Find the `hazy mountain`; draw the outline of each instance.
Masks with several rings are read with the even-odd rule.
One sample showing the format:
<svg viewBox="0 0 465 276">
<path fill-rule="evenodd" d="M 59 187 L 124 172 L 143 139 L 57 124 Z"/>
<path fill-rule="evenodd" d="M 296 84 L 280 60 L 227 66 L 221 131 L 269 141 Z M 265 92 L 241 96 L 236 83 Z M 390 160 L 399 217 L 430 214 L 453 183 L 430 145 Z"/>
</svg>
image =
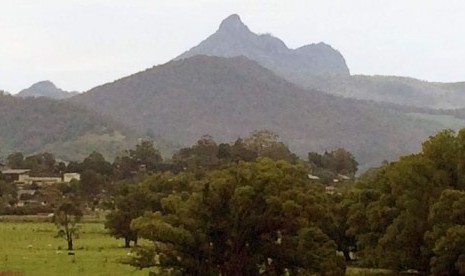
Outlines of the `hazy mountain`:
<svg viewBox="0 0 465 276">
<path fill-rule="evenodd" d="M 197 46 L 182 54 L 175 59 L 185 58 L 200 54 L 204 55 L 226 57 L 244 56 L 256 61 L 261 65 L 271 70 L 280 76 L 302 87 L 316 89 L 332 94 L 352 98 L 369 100 L 421 107 L 438 108 L 456 108 L 465 107 L 465 83 L 433 83 L 417 80 L 412 78 L 385 76 L 349 76 L 349 70 L 343 57 L 340 53 L 324 43 L 312 44 L 296 49 L 289 49 L 281 40 L 268 34 L 258 35 L 251 32 L 247 26 L 243 24 L 238 15 L 231 15 L 222 22 L 218 30 Z"/>
<path fill-rule="evenodd" d="M 328 45 L 324 43 L 313 44 L 304 46 L 297 49 L 289 49 L 284 42 L 279 39 L 268 34 L 258 35 L 250 31 L 248 27 L 244 25 L 239 16 L 234 14 L 223 20 L 218 30 L 197 46 L 182 54 L 175 59 L 187 58 L 196 55 L 205 55 L 227 57 L 243 56 L 256 61 L 261 65 L 275 72 L 284 77 L 293 75 L 297 75 L 303 78 L 317 75 L 328 75 L 349 76 L 349 70 L 342 55 Z"/>
<path fill-rule="evenodd" d="M 16 96 L 25 98 L 26 97 L 45 97 L 55 99 L 64 99 L 69 98 L 78 94 L 78 92 L 68 92 L 56 87 L 51 81 L 42 81 L 32 85 L 32 86 L 19 92 Z"/>
<path fill-rule="evenodd" d="M 103 117 L 83 107 L 79 107 L 70 103 L 44 98 L 21 98 L 8 95 L 0 95 L 0 156 L 4 157 L 13 152 L 18 151 L 28 154 L 36 152 L 46 151 L 56 154 L 60 159 L 69 160 L 75 160 L 85 157 L 95 149 L 110 158 L 135 143 L 135 136 L 132 136 L 130 131 L 121 125 Z"/>
<path fill-rule="evenodd" d="M 97 110 L 139 130 L 155 134 L 167 140 L 186 145 L 194 143 L 201 135 L 208 134 L 213 135 L 217 141 L 231 140 L 246 135 L 252 130 L 265 128 L 275 131 L 289 144 L 292 149 L 304 155 L 309 151 L 322 151 L 344 146 L 352 151 L 364 166 L 377 164 L 386 159 L 392 159 L 409 152 L 418 151 L 421 141 L 444 125 L 399 112 L 370 106 L 367 103 L 344 99 L 313 90 L 305 90 L 280 78 L 270 71 L 244 57 L 228 58 L 197 56 L 191 58 L 173 61 L 98 87 L 72 98 L 71 101 L 81 103 L 93 110 Z"/>
<path fill-rule="evenodd" d="M 296 75 L 287 79 L 304 87 L 317 89 L 332 94 L 350 98 L 362 99 L 406 105 L 439 109 L 452 109 L 465 107 L 465 82 L 453 83 L 439 83 L 423 81 L 411 78 L 391 76 L 373 76 L 356 75 L 348 77 L 327 77 L 299 78 Z"/>
</svg>

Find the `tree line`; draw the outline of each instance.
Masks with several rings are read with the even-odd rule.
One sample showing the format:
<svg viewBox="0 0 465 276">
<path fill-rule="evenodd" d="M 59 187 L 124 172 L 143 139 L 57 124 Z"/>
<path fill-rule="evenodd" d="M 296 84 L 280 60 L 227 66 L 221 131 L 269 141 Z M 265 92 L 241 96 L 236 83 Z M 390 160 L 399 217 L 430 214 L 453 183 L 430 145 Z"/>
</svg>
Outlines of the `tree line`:
<svg viewBox="0 0 465 276">
<path fill-rule="evenodd" d="M 137 267 L 156 267 L 159 272 L 173 271 L 195 275 L 228 275 L 238 271 L 238 275 L 297 275 L 309 273 L 338 275 L 343 273 L 346 264 L 351 263 L 360 266 L 439 275 L 465 275 L 465 129 L 457 132 L 449 130 L 442 131 L 423 142 L 421 151 L 369 170 L 355 179 L 338 186 L 335 193 L 324 189 L 333 182 L 326 181 L 341 174 L 352 175 L 356 172 L 356 162 L 350 152 L 340 149 L 322 154 L 309 153 L 307 160 L 301 160 L 280 144 L 267 145 L 264 141 L 254 144 L 244 138 L 245 149 L 253 149 L 254 155 L 243 154 L 239 159 L 233 152 L 248 153 L 236 145 L 235 151 L 230 150 L 235 143 L 214 150 L 208 139 L 200 141 L 192 147 L 178 152 L 188 169 L 177 173 L 169 172 L 153 174 L 137 184 L 128 186 L 115 201 L 122 203 L 111 214 L 124 214 L 124 210 L 139 210 L 139 213 L 125 213 L 128 237 L 141 237 L 153 241 L 153 245 L 135 247 L 136 256 L 127 261 Z M 194 152 L 201 147 L 211 147 L 212 152 L 227 152 L 228 162 L 220 163 L 214 158 L 202 158 Z M 309 173 L 321 175 L 319 180 L 307 178 Z M 108 228 L 116 219 L 110 215 L 107 222 Z M 149 208 L 138 207 L 134 204 L 140 204 Z"/>
<path fill-rule="evenodd" d="M 319 274 L 342 275 L 347 264 L 398 271 L 411 270 L 438 275 L 460 275 L 465 273 L 465 129 L 456 133 L 449 130 L 440 132 L 424 142 L 420 152 L 369 170 L 355 178 L 357 163 L 351 153 L 343 149 L 320 153 L 310 152 L 306 159 L 298 158 L 274 133 L 267 131 L 256 131 L 249 136 L 230 143 L 216 143 L 212 137 L 205 136 L 192 146 L 181 149 L 172 156 L 171 160 L 163 160 L 151 141 L 144 141 L 109 163 L 95 152 L 81 162 L 69 163 L 65 168 L 79 172 L 92 171 L 100 178 L 74 190 L 70 187 L 61 190 L 66 196 L 79 195 L 86 202 L 95 201 L 95 206 L 108 209 L 105 225 L 111 235 L 123 239 L 127 248 L 134 242 L 134 255 L 123 261 L 138 268 L 153 267 L 158 274 L 174 273 L 194 275 L 285 275 Z M 151 245 L 137 243 L 141 238 L 152 241 Z"/>
</svg>

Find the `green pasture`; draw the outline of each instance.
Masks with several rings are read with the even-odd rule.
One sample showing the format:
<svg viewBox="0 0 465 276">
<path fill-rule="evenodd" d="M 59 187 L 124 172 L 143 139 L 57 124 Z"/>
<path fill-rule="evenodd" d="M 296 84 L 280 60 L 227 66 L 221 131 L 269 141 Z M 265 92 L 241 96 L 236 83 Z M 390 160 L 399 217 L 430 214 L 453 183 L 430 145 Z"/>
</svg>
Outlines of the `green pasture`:
<svg viewBox="0 0 465 276">
<path fill-rule="evenodd" d="M 126 258 L 131 249 L 122 248 L 123 242 L 115 239 L 106 234 L 102 223 L 82 223 L 79 239 L 74 240 L 75 248 L 75 256 L 68 256 L 66 249 L 66 241 L 61 238 L 55 238 L 56 228 L 54 224 L 45 222 L 6 222 L 0 219 L 0 275 L 107 275 L 148 275 L 148 271 L 137 270 L 130 266 L 119 263 L 119 259 Z"/>
<path fill-rule="evenodd" d="M 82 224 L 79 238 L 74 241 L 75 247 L 74 256 L 67 255 L 65 239 L 55 238 L 56 226 L 50 222 L 45 222 L 47 217 L 27 216 L 15 216 L 13 217 L 0 217 L 0 276 L 45 275 L 49 276 L 58 275 L 106 275 L 110 276 L 127 275 L 148 275 L 148 270 L 138 270 L 128 265 L 122 264 L 118 261 L 127 257 L 131 250 L 122 247 L 124 241 L 114 239 L 107 234 L 101 221 L 85 217 Z M 392 271 L 377 269 L 364 269 L 352 267 L 348 267 L 345 275 L 395 275 Z"/>
<path fill-rule="evenodd" d="M 384 269 L 375 269 L 365 268 L 351 267 L 347 267 L 345 276 L 394 276 L 399 275 L 394 272 L 390 270 Z"/>
</svg>

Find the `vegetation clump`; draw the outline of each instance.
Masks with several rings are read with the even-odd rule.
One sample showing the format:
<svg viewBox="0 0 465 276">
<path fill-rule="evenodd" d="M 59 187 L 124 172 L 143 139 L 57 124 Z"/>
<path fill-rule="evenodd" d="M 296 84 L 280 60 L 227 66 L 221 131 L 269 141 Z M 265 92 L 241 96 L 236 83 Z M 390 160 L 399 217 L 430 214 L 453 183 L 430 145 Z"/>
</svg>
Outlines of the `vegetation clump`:
<svg viewBox="0 0 465 276">
<path fill-rule="evenodd" d="M 342 148 L 322 153 L 310 152 L 307 160 L 301 159 L 289 150 L 276 134 L 266 130 L 253 132 L 249 137 L 240 138 L 233 142 L 217 144 L 211 136 L 203 136 L 192 146 L 181 149 L 169 160 L 163 160 L 152 142 L 143 140 L 133 149 L 127 151 L 110 163 L 99 152 L 93 152 L 81 162 L 73 162 L 65 165 L 55 161 L 52 155 L 42 154 L 25 157 L 17 153 L 8 157 L 8 165 L 19 167 L 26 166 L 34 173 L 45 174 L 60 171 L 72 171 L 81 173 L 82 179 L 45 188 L 30 186 L 55 204 L 54 221 L 68 245 L 68 250 L 72 250 L 83 214 L 106 209 L 104 225 L 108 234 L 116 238 L 124 239 L 124 248 L 134 246 L 123 262 L 142 269 L 148 268 L 159 274 L 173 273 L 193 275 L 299 275 L 304 274 L 343 275 L 347 267 L 352 267 L 347 271 L 358 271 L 355 266 L 394 272 L 415 271 L 437 275 L 460 275 L 465 273 L 465 160 L 465 128 L 457 133 L 449 130 L 440 132 L 423 142 L 422 151 L 369 170 L 356 177 L 357 162 L 350 152 Z M 17 196 L 21 191 L 6 177 L 0 175 L 0 212 L 25 211 L 14 204 L 32 195 Z"/>
</svg>

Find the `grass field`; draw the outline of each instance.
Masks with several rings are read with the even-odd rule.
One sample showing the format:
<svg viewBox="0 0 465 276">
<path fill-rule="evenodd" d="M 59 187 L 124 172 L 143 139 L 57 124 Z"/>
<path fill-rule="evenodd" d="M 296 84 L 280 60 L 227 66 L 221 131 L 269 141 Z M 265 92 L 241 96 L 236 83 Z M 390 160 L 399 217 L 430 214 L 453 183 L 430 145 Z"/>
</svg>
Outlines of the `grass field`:
<svg viewBox="0 0 465 276">
<path fill-rule="evenodd" d="M 351 267 L 347 267 L 345 276 L 394 276 L 399 275 L 394 272 L 390 270 L 382 269 L 373 269 L 365 268 Z"/>
<path fill-rule="evenodd" d="M 141 271 L 127 265 L 121 264 L 117 260 L 126 257 L 130 250 L 122 247 L 123 241 L 115 239 L 106 234 L 102 223 L 83 223 L 79 239 L 75 240 L 75 256 L 67 256 L 66 241 L 61 238 L 55 238 L 56 228 L 54 224 L 43 222 L 8 222 L 0 221 L 0 275 L 100 275 L 148 275 L 148 270 Z M 4 272 L 12 272 L 8 274 Z"/>
<path fill-rule="evenodd" d="M 119 259 L 126 258 L 130 250 L 122 247 L 124 241 L 115 239 L 106 234 L 101 220 L 90 217 L 84 217 L 84 223 L 81 224 L 80 237 L 74 241 L 75 249 L 75 256 L 67 255 L 65 239 L 55 237 L 57 228 L 50 222 L 45 222 L 47 217 L 29 216 L 0 217 L 0 276 L 44 275 L 48 276 L 59 275 L 106 275 L 110 276 L 127 275 L 148 275 L 148 270 L 138 270 L 130 266 L 119 263 Z M 395 275 L 392 271 L 377 269 L 364 269 L 352 267 L 348 267 L 346 272 L 348 276 L 357 275 Z"/>
</svg>

